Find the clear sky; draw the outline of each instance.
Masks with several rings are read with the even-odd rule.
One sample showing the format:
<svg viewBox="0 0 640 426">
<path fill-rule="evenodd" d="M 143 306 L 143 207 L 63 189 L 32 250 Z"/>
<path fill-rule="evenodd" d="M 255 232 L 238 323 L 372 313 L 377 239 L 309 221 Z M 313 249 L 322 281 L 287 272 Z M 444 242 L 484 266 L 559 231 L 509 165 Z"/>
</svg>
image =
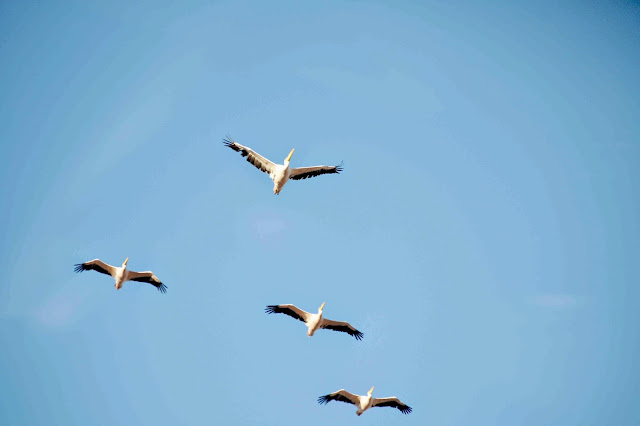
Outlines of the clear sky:
<svg viewBox="0 0 640 426">
<path fill-rule="evenodd" d="M 7 1 L 0 3 L 0 204 L 0 423 L 37 425 L 184 424 L 274 425 L 639 425 L 640 343 L 638 260 L 640 252 L 640 7 L 632 1 L 208 2 L 51 2 Z M 344 163 L 344 173 L 291 182 L 275 197 L 270 180 L 220 141 L 227 134 L 278 163 L 295 147 L 292 167 Z M 345 334 L 322 330 L 310 339 L 303 324 L 283 315 L 265 315 L 265 305 L 291 303 L 314 313 L 323 301 L 327 318 L 349 321 L 366 335 L 361 343 Z M 116 291 L 110 278 L 94 272 L 75 274 L 72 265 L 97 258 L 118 266 L 127 256 L 131 270 L 153 270 L 169 288 L 165 296 L 146 284 L 131 283 Z M 343 388 L 362 395 L 372 386 L 377 397 L 397 396 L 415 409 L 408 417 L 390 408 L 374 408 L 358 419 L 354 407 L 336 401 L 320 407 L 316 397 Z"/>
</svg>

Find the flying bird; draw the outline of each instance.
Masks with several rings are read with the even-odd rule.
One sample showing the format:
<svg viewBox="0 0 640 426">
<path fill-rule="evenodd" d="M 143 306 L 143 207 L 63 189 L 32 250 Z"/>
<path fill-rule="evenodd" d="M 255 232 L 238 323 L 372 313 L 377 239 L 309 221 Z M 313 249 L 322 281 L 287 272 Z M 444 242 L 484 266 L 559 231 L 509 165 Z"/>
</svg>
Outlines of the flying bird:
<svg viewBox="0 0 640 426">
<path fill-rule="evenodd" d="M 318 176 L 324 174 L 339 174 L 342 170 L 342 163 L 337 166 L 327 166 L 323 165 L 319 166 L 295 168 L 289 168 L 290 161 L 295 149 L 292 149 L 288 156 L 284 160 L 284 165 L 276 164 L 249 148 L 239 144 L 227 136 L 223 141 L 226 146 L 238 152 L 257 168 L 264 172 L 269 174 L 274 183 L 274 194 L 278 195 L 289 179 L 298 180 Z"/>
<path fill-rule="evenodd" d="M 356 413 L 359 417 L 363 412 L 372 407 L 390 407 L 397 408 L 404 414 L 408 414 L 412 412 L 412 408 L 400 401 L 397 397 L 377 398 L 372 398 L 372 393 L 374 388 L 373 386 L 365 396 L 355 395 L 342 389 L 335 392 L 318 398 L 318 403 L 322 405 L 334 400 L 349 403 L 354 405 L 358 408 Z"/>
<path fill-rule="evenodd" d="M 115 286 L 118 291 L 125 281 L 135 281 L 148 283 L 154 286 L 163 293 L 166 293 L 167 286 L 160 281 L 151 271 L 139 272 L 135 272 L 127 269 L 126 266 L 129 259 L 127 256 L 121 267 L 112 266 L 105 263 L 98 259 L 96 259 L 80 264 L 76 264 L 74 270 L 78 273 L 87 270 L 94 270 L 101 273 L 112 276 L 115 280 Z"/>
<path fill-rule="evenodd" d="M 307 325 L 308 329 L 307 333 L 309 337 L 313 336 L 316 331 L 321 328 L 344 332 L 345 332 L 359 340 L 363 339 L 363 333 L 359 331 L 346 322 L 329 320 L 322 317 L 322 314 L 325 303 L 322 303 L 318 310 L 318 314 L 312 314 L 302 310 L 291 304 L 277 305 L 268 305 L 265 310 L 268 314 L 277 313 L 282 313 L 290 316 L 303 322 Z"/>
</svg>

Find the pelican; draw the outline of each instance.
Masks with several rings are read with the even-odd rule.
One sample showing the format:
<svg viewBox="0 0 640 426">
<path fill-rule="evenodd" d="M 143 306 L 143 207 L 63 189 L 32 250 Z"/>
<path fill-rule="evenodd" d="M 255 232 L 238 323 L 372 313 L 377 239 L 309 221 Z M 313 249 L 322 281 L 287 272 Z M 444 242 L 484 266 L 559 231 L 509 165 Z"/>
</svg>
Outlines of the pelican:
<svg viewBox="0 0 640 426">
<path fill-rule="evenodd" d="M 345 332 L 359 340 L 363 339 L 363 333 L 359 331 L 346 322 L 329 320 L 322 317 L 322 314 L 325 303 L 322 303 L 318 310 L 318 314 L 312 314 L 302 310 L 291 304 L 279 305 L 268 305 L 265 310 L 268 314 L 277 313 L 282 313 L 304 322 L 308 328 L 308 332 L 307 333 L 309 337 L 313 336 L 316 331 L 321 328 L 344 332 Z"/>
<path fill-rule="evenodd" d="M 326 404 L 330 401 L 335 400 L 352 404 L 358 407 L 356 413 L 359 417 L 363 412 L 372 407 L 385 407 L 385 406 L 397 408 L 404 414 L 408 414 L 412 412 L 412 408 L 400 401 L 397 397 L 377 398 L 372 398 L 372 394 L 374 387 L 372 387 L 365 396 L 355 395 L 342 389 L 335 392 L 318 398 L 318 404 Z"/>
<path fill-rule="evenodd" d="M 80 264 L 76 264 L 74 270 L 78 273 L 87 270 L 94 270 L 101 273 L 112 276 L 115 280 L 115 287 L 118 291 L 126 281 L 134 281 L 145 282 L 154 285 L 157 289 L 163 293 L 166 293 L 166 286 L 150 271 L 140 272 L 136 272 L 126 269 L 129 258 L 127 257 L 124 261 L 121 267 L 112 266 L 105 263 L 98 259 L 96 259 Z"/>
<path fill-rule="evenodd" d="M 240 152 L 243 157 L 247 157 L 247 161 L 262 171 L 269 174 L 274 183 L 273 191 L 275 195 L 279 194 L 282 189 L 289 179 L 298 180 L 325 174 L 341 173 L 342 169 L 342 163 L 337 166 L 325 166 L 325 165 L 309 167 L 295 168 L 289 169 L 290 161 L 295 149 L 292 149 L 288 156 L 284 160 L 284 165 L 276 164 L 249 148 L 241 145 L 234 141 L 229 136 L 223 140 L 224 144 L 235 151 Z"/>
</svg>

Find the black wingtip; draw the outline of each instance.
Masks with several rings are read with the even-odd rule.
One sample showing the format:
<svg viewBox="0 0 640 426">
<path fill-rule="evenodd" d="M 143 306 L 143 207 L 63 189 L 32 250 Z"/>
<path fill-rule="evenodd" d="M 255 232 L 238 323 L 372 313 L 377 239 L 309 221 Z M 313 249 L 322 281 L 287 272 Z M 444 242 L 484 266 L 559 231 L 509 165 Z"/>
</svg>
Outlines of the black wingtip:
<svg viewBox="0 0 640 426">
<path fill-rule="evenodd" d="M 74 267 L 74 271 L 77 273 L 79 273 L 83 271 L 84 269 L 83 264 L 75 264 Z"/>
<path fill-rule="evenodd" d="M 408 414 L 412 412 L 413 411 L 411 407 L 407 406 L 405 408 L 400 410 L 403 414 Z"/>
<path fill-rule="evenodd" d="M 320 396 L 317 401 L 320 405 L 327 404 L 329 401 L 329 396 L 327 395 L 323 396 Z"/>
<path fill-rule="evenodd" d="M 230 135 L 225 135 L 227 136 L 223 139 L 223 144 L 224 142 L 225 146 L 230 147 L 232 144 L 233 146 L 234 141 L 231 137 Z"/>
<path fill-rule="evenodd" d="M 336 173 L 338 173 L 338 174 L 343 171 L 343 161 L 337 166 L 336 167 Z"/>
<path fill-rule="evenodd" d="M 357 332 L 354 336 L 356 339 L 357 340 L 359 341 L 363 339 L 364 335 L 362 332 Z"/>
<path fill-rule="evenodd" d="M 269 314 L 276 313 L 275 309 L 277 308 L 277 305 L 269 305 L 265 308 L 265 312 Z"/>
<path fill-rule="evenodd" d="M 167 286 L 165 284 L 161 283 L 157 287 L 159 291 L 164 294 L 167 290 Z"/>
</svg>

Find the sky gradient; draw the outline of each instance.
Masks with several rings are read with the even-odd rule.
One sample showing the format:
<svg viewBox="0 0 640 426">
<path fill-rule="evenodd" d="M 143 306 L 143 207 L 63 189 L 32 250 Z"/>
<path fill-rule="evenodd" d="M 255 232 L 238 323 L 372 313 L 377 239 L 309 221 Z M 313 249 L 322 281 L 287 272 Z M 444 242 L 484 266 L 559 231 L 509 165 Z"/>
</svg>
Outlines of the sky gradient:
<svg viewBox="0 0 640 426">
<path fill-rule="evenodd" d="M 168 424 L 298 425 L 639 425 L 640 292 L 636 267 L 640 250 L 640 83 L 640 7 L 630 1 L 542 2 L 344 2 L 77 2 L 3 2 L 0 6 L 0 118 L 0 341 L 0 424 L 58 425 Z M 295 147 L 291 167 L 344 163 L 344 173 L 288 183 L 276 197 L 270 179 L 221 143 L 226 134 L 278 163 Z M 308 338 L 303 324 L 283 315 L 265 315 L 265 305 L 291 303 L 314 313 L 324 301 L 326 318 L 348 321 L 364 333 L 364 341 L 326 330 Z M 152 270 L 169 288 L 164 296 L 147 284 L 129 283 L 116 292 L 111 278 L 92 272 L 74 274 L 72 265 L 96 258 L 117 266 L 128 256 L 131 270 Z M 336 401 L 320 407 L 316 397 L 341 389 L 364 395 L 373 385 L 375 397 L 396 396 L 415 410 L 408 417 L 391 408 L 373 408 L 357 418 L 354 407 Z"/>
</svg>

